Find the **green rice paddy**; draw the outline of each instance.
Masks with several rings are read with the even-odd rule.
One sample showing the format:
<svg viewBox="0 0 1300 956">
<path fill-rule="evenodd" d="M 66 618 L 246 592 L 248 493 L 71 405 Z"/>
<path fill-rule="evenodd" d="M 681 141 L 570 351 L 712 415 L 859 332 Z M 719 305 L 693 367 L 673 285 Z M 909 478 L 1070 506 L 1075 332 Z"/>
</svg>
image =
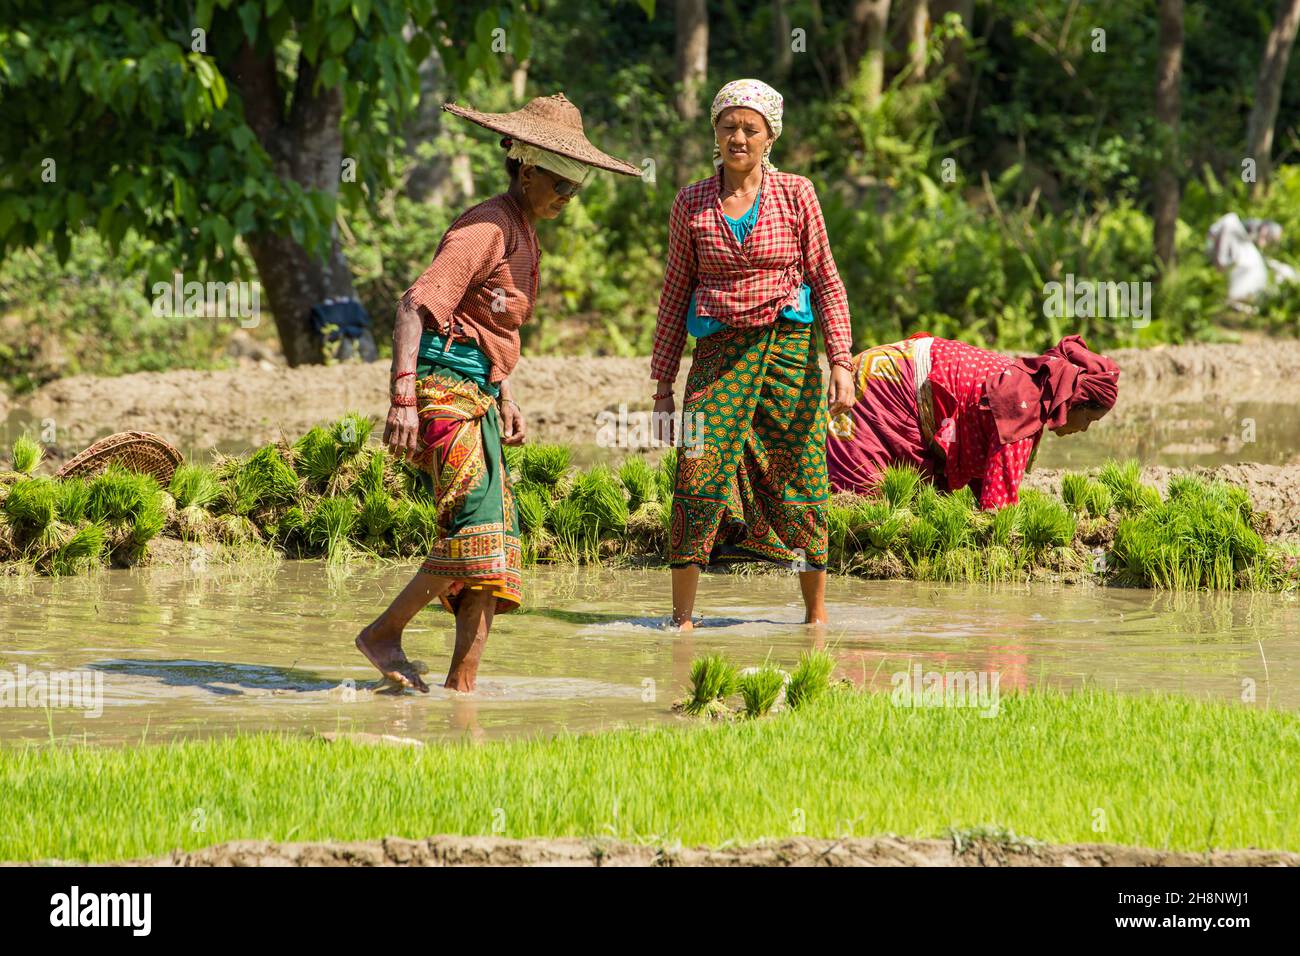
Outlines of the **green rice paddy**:
<svg viewBox="0 0 1300 956">
<path fill-rule="evenodd" d="M 113 468 L 88 480 L 58 480 L 34 474 L 42 456 L 40 446 L 25 435 L 12 448 L 13 471 L 0 472 L 0 567 L 50 574 L 78 573 L 100 565 L 128 566 L 149 560 L 152 544 L 161 538 L 258 549 L 289 557 L 323 557 L 335 563 L 362 556 L 404 558 L 424 554 L 439 534 L 437 510 L 427 477 L 371 440 L 371 422 L 353 413 L 330 426 L 315 427 L 291 444 L 283 440 L 240 456 L 219 456 L 210 464 L 184 463 L 164 489 L 151 477 Z M 1020 580 L 1043 575 L 1118 584 L 1173 589 L 1294 589 L 1300 582 L 1295 553 L 1262 537 L 1263 521 L 1242 489 L 1193 477 L 1175 478 L 1166 495 L 1141 481 L 1137 462 L 1108 463 L 1094 474 L 1067 473 L 1056 495 L 1025 489 L 1018 503 L 995 512 L 980 511 L 969 488 L 945 495 L 910 468 L 888 468 L 874 496 L 836 495 L 828 508 L 830 568 L 869 577 L 971 582 Z M 662 556 L 671 515 L 675 455 L 670 451 L 656 464 L 634 455 L 617 468 L 573 469 L 567 447 L 532 445 L 505 450 L 519 511 L 525 562 L 581 563 Z"/>
<path fill-rule="evenodd" d="M 1292 713 L 1157 694 L 1119 695 L 1088 689 L 1066 694 L 1042 691 L 1003 696 L 994 718 L 964 707 L 899 707 L 888 693 L 857 693 L 841 682 L 802 706 L 761 718 L 494 743 L 398 749 L 283 735 L 252 735 L 105 749 L 64 742 L 0 749 L 0 860 L 66 859 L 103 861 L 156 855 L 238 839 L 339 840 L 464 835 L 611 837 L 633 841 L 717 845 L 804 834 L 815 837 L 891 834 L 929 838 L 980 827 L 1053 842 L 1103 842 L 1190 851 L 1252 847 L 1300 850 L 1300 720 Z"/>
</svg>

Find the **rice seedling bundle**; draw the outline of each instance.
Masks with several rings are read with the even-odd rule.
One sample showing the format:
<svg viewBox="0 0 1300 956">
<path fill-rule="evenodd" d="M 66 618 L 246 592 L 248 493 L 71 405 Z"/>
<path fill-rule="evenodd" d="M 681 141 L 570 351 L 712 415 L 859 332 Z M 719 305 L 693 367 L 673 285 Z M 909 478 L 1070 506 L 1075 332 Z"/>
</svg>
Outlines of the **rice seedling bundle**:
<svg viewBox="0 0 1300 956">
<path fill-rule="evenodd" d="M 205 508 L 217 501 L 221 494 L 221 486 L 215 472 L 210 468 L 191 463 L 185 463 L 178 466 L 171 479 L 168 489 L 174 498 L 178 508 L 182 510 L 193 507 Z"/>
<path fill-rule="evenodd" d="M 414 501 L 399 501 L 396 512 L 397 536 L 402 545 L 409 551 L 428 553 L 441 535 L 439 520 L 438 506 L 432 501 L 416 500 Z"/>
<path fill-rule="evenodd" d="M 801 653 L 798 663 L 791 674 L 786 689 L 786 702 L 788 707 L 793 710 L 812 702 L 826 692 L 830 685 L 830 676 L 834 669 L 835 663 L 834 658 L 824 651 L 814 650 Z"/>
<path fill-rule="evenodd" d="M 921 472 L 909 465 L 890 465 L 885 468 L 880 476 L 878 485 L 881 496 L 893 509 L 905 509 L 911 506 L 922 480 Z"/>
<path fill-rule="evenodd" d="M 18 437 L 13 444 L 11 452 L 12 467 L 15 472 L 27 475 L 33 474 L 44 456 L 44 448 L 28 435 L 24 434 Z"/>
<path fill-rule="evenodd" d="M 1107 462 L 1100 471 L 1098 480 L 1111 491 L 1115 508 L 1124 513 L 1128 513 L 1159 504 L 1161 500 L 1158 491 L 1151 487 L 1142 484 L 1140 478 L 1140 464 L 1135 460 L 1128 460 L 1121 464 L 1114 461 Z"/>
<path fill-rule="evenodd" d="M 593 538 L 607 532 L 621 532 L 625 530 L 629 514 L 628 505 L 622 485 L 612 471 L 607 466 L 599 466 L 575 477 L 568 498 L 578 503 L 587 519 L 589 534 Z"/>
<path fill-rule="evenodd" d="M 780 699 L 787 677 L 786 672 L 775 666 L 766 664 L 761 667 L 749 669 L 738 676 L 738 688 L 744 707 L 745 716 L 751 719 L 756 719 L 768 714 Z"/>
<path fill-rule="evenodd" d="M 890 550 L 899 541 L 906 523 L 906 513 L 887 499 L 867 502 L 852 511 L 852 533 L 859 542 L 864 542 L 872 549 L 878 552 Z"/>
<path fill-rule="evenodd" d="M 1038 554 L 1054 547 L 1067 547 L 1073 542 L 1077 527 L 1077 520 L 1060 502 L 1040 492 L 1027 490 L 1020 496 L 1018 526 L 1025 549 L 1032 554 Z"/>
<path fill-rule="evenodd" d="M 691 690 L 682 708 L 685 713 L 692 716 L 726 716 L 728 712 L 724 699 L 735 693 L 740 685 L 736 667 L 721 654 L 709 654 L 698 657 L 692 661 L 690 674 Z"/>
<path fill-rule="evenodd" d="M 354 499 L 347 496 L 330 496 L 321 499 L 306 518 L 305 539 L 310 547 L 326 554 L 327 558 L 334 561 L 347 555 L 347 540 L 358 521 L 358 509 Z"/>
<path fill-rule="evenodd" d="M 643 504 L 657 497 L 656 472 L 643 457 L 634 455 L 628 458 L 620 467 L 618 474 L 619 479 L 628 494 L 628 510 L 635 513 Z"/>
<path fill-rule="evenodd" d="M 529 487 L 515 493 L 515 501 L 518 509 L 521 528 L 525 534 L 534 534 L 544 529 L 548 510 L 548 501 L 542 492 L 535 488 Z"/>
<path fill-rule="evenodd" d="M 661 502 L 671 501 L 675 491 L 677 464 L 677 448 L 670 448 L 665 451 L 656 469 L 656 482 L 658 497 Z"/>
<path fill-rule="evenodd" d="M 1020 503 L 1002 507 L 993 512 L 992 521 L 989 536 L 989 542 L 991 546 L 1006 549 L 1010 549 L 1013 543 L 1013 537 L 1018 529 L 1020 520 L 1021 508 Z"/>
<path fill-rule="evenodd" d="M 329 430 L 317 425 L 304 434 L 293 446 L 295 468 L 298 474 L 320 489 L 333 479 L 341 463 L 341 448 Z"/>
<path fill-rule="evenodd" d="M 524 446 L 521 469 L 524 479 L 547 488 L 554 488 L 567 473 L 570 462 L 570 450 L 564 446 L 544 444 Z"/>
<path fill-rule="evenodd" d="M 93 521 L 77 529 L 65 543 L 50 554 L 48 560 L 48 572 L 53 575 L 66 575 L 77 574 L 99 563 L 107 541 L 106 531 L 102 525 Z"/>
</svg>

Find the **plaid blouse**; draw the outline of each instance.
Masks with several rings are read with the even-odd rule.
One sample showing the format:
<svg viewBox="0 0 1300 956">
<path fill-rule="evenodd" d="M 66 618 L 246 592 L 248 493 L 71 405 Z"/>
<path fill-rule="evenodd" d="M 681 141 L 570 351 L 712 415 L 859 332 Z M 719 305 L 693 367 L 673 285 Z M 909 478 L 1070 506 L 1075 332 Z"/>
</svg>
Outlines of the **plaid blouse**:
<svg viewBox="0 0 1300 956">
<path fill-rule="evenodd" d="M 424 328 L 448 336 L 450 340 L 471 342 L 481 348 L 492 364 L 489 382 L 498 383 L 506 378 L 518 362 L 520 351 L 519 327 L 531 316 L 537 293 L 540 250 L 534 228 L 528 223 L 518 202 L 508 194 L 498 194 L 464 211 L 444 233 L 430 265 L 404 294 L 402 301 L 420 312 Z"/>
<path fill-rule="evenodd" d="M 851 329 L 846 293 L 834 261 L 814 186 L 808 178 L 780 171 L 766 171 L 762 187 L 758 220 L 742 246 L 725 221 L 721 202 L 722 168 L 716 175 L 680 189 L 670 213 L 668 250 L 664 285 L 660 299 L 651 365 L 651 378 L 663 381 L 675 380 L 686 341 L 686 318 L 692 292 L 696 293 L 697 311 L 736 328 L 770 324 L 787 304 L 797 305 L 799 286 L 808 282 L 830 361 L 851 369 Z"/>
</svg>

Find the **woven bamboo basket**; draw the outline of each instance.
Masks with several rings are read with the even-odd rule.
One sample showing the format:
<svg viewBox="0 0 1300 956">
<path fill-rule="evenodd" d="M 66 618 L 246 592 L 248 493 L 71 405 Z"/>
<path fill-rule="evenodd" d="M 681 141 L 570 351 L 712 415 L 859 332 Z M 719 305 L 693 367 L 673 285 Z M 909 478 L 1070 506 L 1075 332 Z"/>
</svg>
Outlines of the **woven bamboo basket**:
<svg viewBox="0 0 1300 956">
<path fill-rule="evenodd" d="M 157 434 L 139 431 L 126 431 L 113 434 L 97 441 L 64 464 L 56 473 L 56 477 L 88 477 L 99 474 L 114 462 L 127 469 L 153 475 L 164 487 L 169 483 L 177 467 L 183 460 L 180 452 L 166 440 Z"/>
</svg>

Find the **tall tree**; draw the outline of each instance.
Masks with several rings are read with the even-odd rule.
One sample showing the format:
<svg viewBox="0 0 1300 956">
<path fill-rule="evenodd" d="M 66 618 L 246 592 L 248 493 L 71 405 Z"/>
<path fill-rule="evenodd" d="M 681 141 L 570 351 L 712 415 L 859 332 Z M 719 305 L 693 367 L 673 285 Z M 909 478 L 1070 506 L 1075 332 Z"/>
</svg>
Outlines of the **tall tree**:
<svg viewBox="0 0 1300 956">
<path fill-rule="evenodd" d="M 930 19 L 929 0 L 909 0 L 905 13 L 905 37 L 906 51 L 910 70 L 908 76 L 908 83 L 921 83 L 926 79 L 927 57 L 927 31 Z"/>
<path fill-rule="evenodd" d="M 128 230 L 153 241 L 156 250 L 143 267 L 148 282 L 169 281 L 178 270 L 189 279 L 232 279 L 242 271 L 241 237 L 251 255 L 291 365 L 322 360 L 322 343 L 310 327 L 309 308 L 327 297 L 350 294 L 353 282 L 334 229 L 338 216 L 390 181 L 389 160 L 399 147 L 395 133 L 419 99 L 418 66 L 438 43 L 442 63 L 462 84 L 472 72 L 500 69 L 496 47 L 505 41 L 518 59 L 527 56 L 527 23 L 503 3 L 468 10 L 450 0 L 375 0 L 158 0 L 144 5 L 126 0 L 11 0 L 0 34 L 0 76 L 5 86 L 0 135 L 9 156 L 0 176 L 0 258 L 10 250 L 49 242 L 65 261 L 75 232 L 87 226 L 100 232 L 115 253 Z"/>
<path fill-rule="evenodd" d="M 688 122 L 698 119 L 700 115 L 700 90 L 707 78 L 709 25 L 706 0 L 675 0 L 675 53 L 677 94 L 676 107 L 679 117 Z"/>
<path fill-rule="evenodd" d="M 789 77 L 793 64 L 793 55 L 790 19 L 783 0 L 772 0 L 772 11 L 774 50 L 774 69 L 776 81 L 782 83 Z"/>
<path fill-rule="evenodd" d="M 887 40 L 887 29 L 891 0 L 854 0 L 851 6 L 849 19 L 853 54 L 856 64 L 856 74 L 852 82 L 853 95 L 866 109 L 874 109 L 879 103 L 883 91 Z"/>
<path fill-rule="evenodd" d="M 1256 179 L 1251 193 L 1258 191 L 1267 181 L 1271 172 L 1271 155 L 1274 129 L 1289 58 L 1300 24 L 1300 0 L 1278 0 L 1277 9 L 1261 62 L 1253 105 L 1249 116 L 1247 136 L 1247 155 L 1256 161 Z"/>
<path fill-rule="evenodd" d="M 1156 255 L 1166 273 L 1175 266 L 1175 234 L 1180 198 L 1179 155 L 1180 89 L 1182 69 L 1183 31 L 1183 0 L 1160 0 L 1159 9 L 1157 77 L 1156 81 L 1155 114 L 1161 142 L 1161 158 L 1154 179 L 1154 242 Z"/>
</svg>

